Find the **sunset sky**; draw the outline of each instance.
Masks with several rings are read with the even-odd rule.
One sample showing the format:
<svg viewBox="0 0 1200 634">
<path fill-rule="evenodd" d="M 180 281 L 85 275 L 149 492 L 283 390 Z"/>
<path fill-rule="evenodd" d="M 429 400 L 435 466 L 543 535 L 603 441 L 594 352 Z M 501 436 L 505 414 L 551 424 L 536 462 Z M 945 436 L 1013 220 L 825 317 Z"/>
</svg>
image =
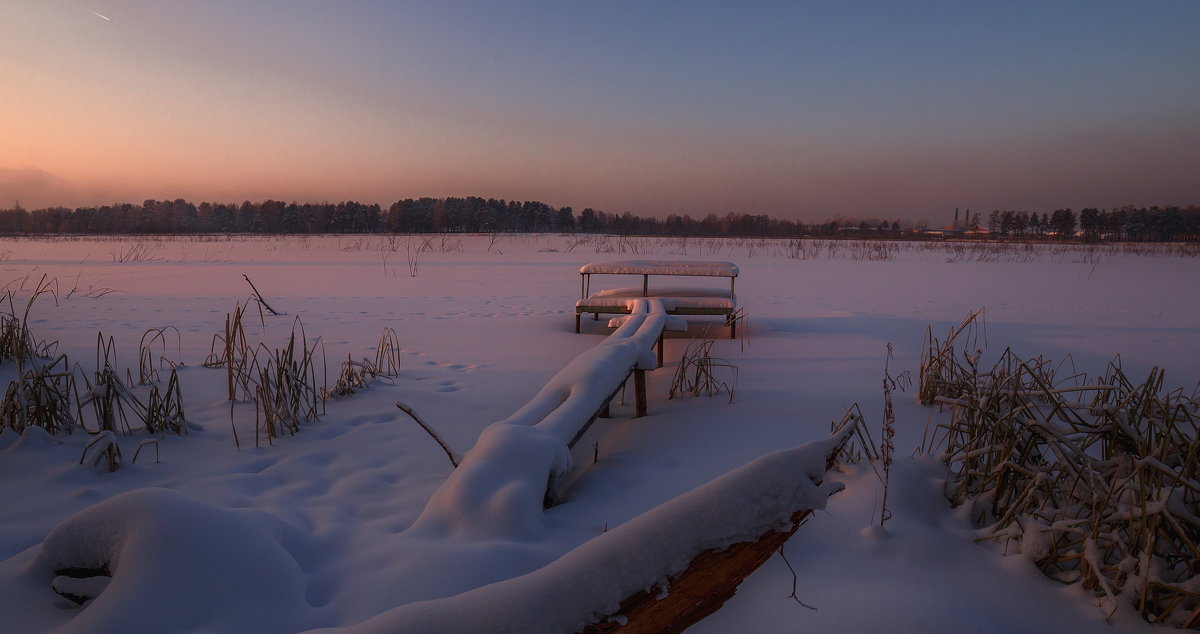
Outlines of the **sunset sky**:
<svg viewBox="0 0 1200 634">
<path fill-rule="evenodd" d="M 0 206 L 80 205 L 159 198 L 239 202 L 244 199 L 393 201 L 404 197 L 476 195 L 651 215 L 741 212 L 807 219 L 841 216 L 943 218 L 957 207 L 979 210 L 1200 203 L 1200 3 L 1194 0 L 1129 2 L 776 2 L 638 1 L 456 2 L 174 0 L 5 0 L 0 27 Z"/>
</svg>

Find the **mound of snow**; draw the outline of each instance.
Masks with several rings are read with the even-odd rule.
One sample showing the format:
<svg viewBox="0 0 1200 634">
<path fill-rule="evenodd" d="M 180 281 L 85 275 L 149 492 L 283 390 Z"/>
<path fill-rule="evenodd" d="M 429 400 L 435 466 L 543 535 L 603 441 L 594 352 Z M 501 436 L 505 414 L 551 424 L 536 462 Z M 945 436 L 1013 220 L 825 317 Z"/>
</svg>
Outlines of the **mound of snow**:
<svg viewBox="0 0 1200 634">
<path fill-rule="evenodd" d="M 289 532 L 275 516 L 259 511 L 222 509 L 168 489 L 148 488 L 121 494 L 84 510 L 62 522 L 47 535 L 27 571 L 28 584 L 41 587 L 27 595 L 34 605 L 22 605 L 19 612 L 57 604 L 55 590 L 96 596 L 75 611 L 59 610 L 60 631 L 98 633 L 189 629 L 209 631 L 295 631 L 305 620 L 305 578 L 299 564 L 280 541 Z M 107 572 L 88 581 L 74 578 L 80 571 Z M 14 605 L 2 611 L 14 616 Z"/>
</svg>

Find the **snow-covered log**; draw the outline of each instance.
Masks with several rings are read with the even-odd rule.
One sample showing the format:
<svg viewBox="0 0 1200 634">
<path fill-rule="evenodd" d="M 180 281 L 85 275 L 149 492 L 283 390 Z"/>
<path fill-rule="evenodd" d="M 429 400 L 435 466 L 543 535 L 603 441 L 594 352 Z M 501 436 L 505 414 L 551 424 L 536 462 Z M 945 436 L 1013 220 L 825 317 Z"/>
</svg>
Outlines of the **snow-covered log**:
<svg viewBox="0 0 1200 634">
<path fill-rule="evenodd" d="M 559 479 L 571 469 L 570 445 L 586 430 L 633 371 L 655 369 L 658 360 L 652 349 L 665 328 L 678 327 L 677 318 L 669 317 L 656 300 L 641 300 L 636 312 L 624 318 L 617 330 L 600 344 L 582 353 L 553 377 L 532 400 L 508 418 L 486 427 L 461 463 L 435 493 L 411 529 L 417 533 L 478 538 L 526 538 L 536 534 L 546 502 L 555 500 Z"/>
<path fill-rule="evenodd" d="M 769 454 L 645 513 L 585 543 L 541 569 L 454 596 L 400 606 L 364 622 L 338 631 L 356 634 L 415 632 L 427 633 L 477 631 L 483 625 L 489 632 L 552 633 L 579 631 L 666 632 L 679 631 L 720 607 L 733 593 L 738 583 L 781 545 L 810 511 L 823 508 L 829 496 L 843 488 L 840 484 L 821 484 L 828 466 L 853 430 L 850 424 L 830 438 Z"/>
</svg>

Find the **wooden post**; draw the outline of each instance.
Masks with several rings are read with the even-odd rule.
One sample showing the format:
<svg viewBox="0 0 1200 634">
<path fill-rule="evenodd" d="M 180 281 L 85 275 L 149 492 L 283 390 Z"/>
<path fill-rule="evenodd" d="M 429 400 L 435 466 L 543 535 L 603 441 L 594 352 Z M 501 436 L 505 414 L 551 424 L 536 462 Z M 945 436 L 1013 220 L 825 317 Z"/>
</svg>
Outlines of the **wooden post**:
<svg viewBox="0 0 1200 634">
<path fill-rule="evenodd" d="M 735 306 L 736 305 L 735 294 L 734 292 L 736 277 L 730 277 L 730 298 Z M 736 320 L 730 320 L 730 339 L 736 339 Z M 727 317 L 732 316 L 732 312 Z"/>
<path fill-rule="evenodd" d="M 643 417 L 647 415 L 647 398 L 645 374 L 646 370 L 634 369 L 635 389 L 635 418 Z"/>
<path fill-rule="evenodd" d="M 575 333 L 580 333 L 581 329 L 581 321 L 580 319 L 581 315 L 577 312 L 575 319 Z"/>
<path fill-rule="evenodd" d="M 657 367 L 659 368 L 663 367 L 664 363 L 664 339 L 665 333 L 660 333 L 657 343 Z"/>
</svg>

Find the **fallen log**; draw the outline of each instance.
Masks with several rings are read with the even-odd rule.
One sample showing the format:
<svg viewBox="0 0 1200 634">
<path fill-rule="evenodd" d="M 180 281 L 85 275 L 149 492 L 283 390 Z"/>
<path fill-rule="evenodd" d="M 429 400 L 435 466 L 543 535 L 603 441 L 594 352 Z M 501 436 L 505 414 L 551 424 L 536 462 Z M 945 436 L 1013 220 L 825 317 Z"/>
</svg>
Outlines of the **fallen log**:
<svg viewBox="0 0 1200 634">
<path fill-rule="evenodd" d="M 790 517 L 790 528 L 783 530 L 768 530 L 756 539 L 733 544 L 727 548 L 708 550 L 695 557 L 684 571 L 670 579 L 665 590 L 639 591 L 621 602 L 620 609 L 605 620 L 583 628 L 579 634 L 673 634 L 681 632 L 720 609 L 736 592 L 742 581 L 761 566 L 790 539 L 812 513 L 812 509 L 797 509 Z M 858 420 L 848 411 L 839 428 L 844 432 L 827 458 L 826 470 L 832 468 Z M 816 479 L 813 484 L 821 484 L 821 479 Z"/>
</svg>

